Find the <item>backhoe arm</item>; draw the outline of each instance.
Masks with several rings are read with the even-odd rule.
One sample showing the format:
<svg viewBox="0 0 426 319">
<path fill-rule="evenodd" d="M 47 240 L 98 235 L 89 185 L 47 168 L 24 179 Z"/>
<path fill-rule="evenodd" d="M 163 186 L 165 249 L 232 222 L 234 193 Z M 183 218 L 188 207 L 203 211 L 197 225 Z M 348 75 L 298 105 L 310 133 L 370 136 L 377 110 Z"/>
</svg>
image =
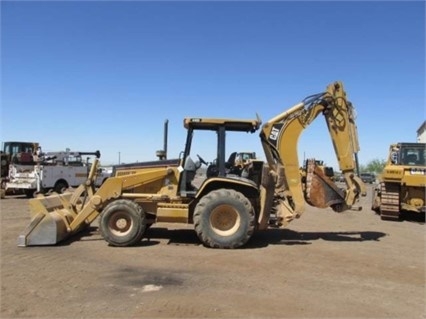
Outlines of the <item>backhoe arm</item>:
<svg viewBox="0 0 426 319">
<path fill-rule="evenodd" d="M 361 193 L 365 193 L 364 185 L 355 173 L 357 167 L 356 154 L 359 150 L 353 107 L 351 103 L 347 101 L 342 82 L 335 82 L 327 87 L 327 91 L 307 98 L 302 102 L 273 118 L 263 125 L 260 136 L 268 165 L 269 180 L 264 178 L 263 186 L 268 189 L 268 184 L 274 183 L 274 195 L 272 204 L 263 203 L 263 207 L 272 206 L 280 220 L 279 224 L 285 225 L 293 219 L 298 217 L 304 212 L 305 200 L 310 204 L 317 207 L 325 207 L 330 206 L 337 211 L 341 211 L 350 208 L 356 201 Z M 346 191 L 339 190 L 335 184 L 325 178 L 312 164 L 307 167 L 306 183 L 302 182 L 299 163 L 297 146 L 300 135 L 320 114 L 324 115 L 340 168 L 344 174 L 347 187 Z M 261 212 L 260 225 L 264 224 L 266 211 Z M 313 178 L 315 171 L 319 177 Z"/>
</svg>

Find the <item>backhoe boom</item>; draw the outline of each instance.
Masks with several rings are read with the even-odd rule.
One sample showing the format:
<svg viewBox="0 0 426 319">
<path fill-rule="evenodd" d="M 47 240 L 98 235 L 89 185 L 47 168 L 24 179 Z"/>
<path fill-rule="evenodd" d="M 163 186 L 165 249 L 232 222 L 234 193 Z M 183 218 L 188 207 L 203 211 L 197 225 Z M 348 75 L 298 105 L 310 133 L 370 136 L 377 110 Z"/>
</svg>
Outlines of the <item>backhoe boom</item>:
<svg viewBox="0 0 426 319">
<path fill-rule="evenodd" d="M 360 194 L 365 193 L 363 182 L 355 175 L 357 165 L 355 155 L 359 149 L 353 106 L 346 98 L 346 93 L 341 82 L 335 82 L 327 87 L 326 92 L 314 95 L 297 104 L 288 110 L 271 119 L 263 125 L 260 136 L 269 169 L 269 174 L 275 182 L 275 210 L 282 221 L 281 225 L 285 225 L 293 219 L 298 217 L 305 211 L 305 200 L 314 206 L 323 207 L 328 203 L 338 212 L 352 207 Z M 324 115 L 340 168 L 344 175 L 347 186 L 346 192 L 342 192 L 335 185 L 324 178 L 317 177 L 313 181 L 315 167 L 307 168 L 307 178 L 304 186 L 300 174 L 300 166 L 298 158 L 298 141 L 301 134 L 320 114 Z M 265 210 L 262 214 L 269 214 Z M 267 220 L 261 216 L 260 220 Z"/>
</svg>

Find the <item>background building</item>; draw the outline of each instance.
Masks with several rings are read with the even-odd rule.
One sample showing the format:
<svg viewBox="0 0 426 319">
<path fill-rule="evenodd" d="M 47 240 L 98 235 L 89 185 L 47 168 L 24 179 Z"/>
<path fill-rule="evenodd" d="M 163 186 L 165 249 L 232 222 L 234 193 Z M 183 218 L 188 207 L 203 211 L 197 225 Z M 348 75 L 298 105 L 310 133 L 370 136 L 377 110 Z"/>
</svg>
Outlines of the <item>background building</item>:
<svg viewBox="0 0 426 319">
<path fill-rule="evenodd" d="M 425 120 L 419 128 L 418 127 L 417 134 L 417 142 L 422 143 L 426 143 L 426 122 Z"/>
</svg>

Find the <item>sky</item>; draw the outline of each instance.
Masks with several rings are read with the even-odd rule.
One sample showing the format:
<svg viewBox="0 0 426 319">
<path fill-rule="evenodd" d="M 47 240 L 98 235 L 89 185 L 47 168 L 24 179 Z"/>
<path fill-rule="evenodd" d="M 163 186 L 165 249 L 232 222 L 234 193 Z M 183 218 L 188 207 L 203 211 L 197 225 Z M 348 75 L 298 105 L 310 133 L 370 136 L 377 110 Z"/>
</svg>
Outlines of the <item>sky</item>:
<svg viewBox="0 0 426 319">
<path fill-rule="evenodd" d="M 400 141 L 415 142 L 418 129 L 426 118 L 425 99 L 425 1 L 187 1 L 22 1 L 1 1 L 1 141 L 32 141 L 40 143 L 44 151 L 60 151 L 69 148 L 74 151 L 100 151 L 102 165 L 156 160 L 155 152 L 163 148 L 163 123 L 168 120 L 168 158 L 177 158 L 185 146 L 186 132 L 182 122 L 185 117 L 256 118 L 256 113 L 265 122 L 312 94 L 323 92 L 330 83 L 342 80 L 349 99 L 356 108 L 360 150 L 358 157 L 363 166 L 373 160 L 386 158 L 389 144 Z M 324 119 L 320 115 L 302 134 L 299 140 L 299 159 L 316 157 L 338 170 L 338 165 Z M 264 158 L 258 132 L 233 134 L 229 136 L 226 154 L 236 151 L 255 151 L 259 158 Z M 199 154 L 208 162 L 215 158 L 215 144 L 203 136 L 199 142 Z"/>
</svg>

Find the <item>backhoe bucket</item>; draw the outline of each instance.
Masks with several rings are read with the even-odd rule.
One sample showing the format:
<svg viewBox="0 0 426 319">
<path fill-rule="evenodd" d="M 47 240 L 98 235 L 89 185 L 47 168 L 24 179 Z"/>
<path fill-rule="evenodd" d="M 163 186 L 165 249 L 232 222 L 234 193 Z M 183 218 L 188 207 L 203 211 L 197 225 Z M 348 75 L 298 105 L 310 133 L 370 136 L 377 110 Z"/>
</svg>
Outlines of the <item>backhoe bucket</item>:
<svg viewBox="0 0 426 319">
<path fill-rule="evenodd" d="M 332 180 L 324 173 L 322 169 L 315 164 L 309 161 L 307 171 L 306 182 L 306 186 L 305 197 L 307 202 L 311 205 L 315 207 L 322 208 L 333 207 L 333 209 L 337 208 L 340 206 L 344 207 L 346 205 L 344 192 L 336 186 Z"/>
<path fill-rule="evenodd" d="M 32 217 L 30 223 L 25 229 L 23 233 L 18 238 L 18 246 L 52 245 L 56 244 L 71 235 L 71 230 L 69 226 L 75 215 L 72 210 L 70 203 L 70 199 L 73 194 L 68 192 L 64 194 L 55 194 L 44 197 L 42 196 L 35 198 L 29 200 L 30 209 Z"/>
</svg>

